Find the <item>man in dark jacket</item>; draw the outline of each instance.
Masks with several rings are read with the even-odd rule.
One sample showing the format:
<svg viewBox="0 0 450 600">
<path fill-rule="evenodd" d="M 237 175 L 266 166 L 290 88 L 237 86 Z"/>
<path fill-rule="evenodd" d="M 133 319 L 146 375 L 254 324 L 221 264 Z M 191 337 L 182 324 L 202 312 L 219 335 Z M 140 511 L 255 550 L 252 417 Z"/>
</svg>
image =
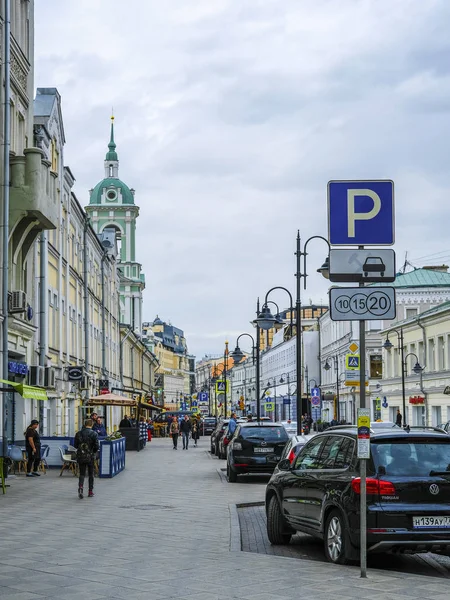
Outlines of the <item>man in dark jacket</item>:
<svg viewBox="0 0 450 600">
<path fill-rule="evenodd" d="M 77 450 L 77 460 L 79 468 L 79 480 L 78 495 L 81 500 L 83 497 L 83 491 L 84 481 L 86 473 L 86 469 L 88 469 L 88 476 L 89 488 L 88 497 L 93 497 L 94 479 L 94 463 L 99 447 L 98 435 L 92 430 L 93 422 L 91 419 L 86 419 L 84 423 L 84 427 L 76 433 L 74 441 L 74 446 Z"/>
<path fill-rule="evenodd" d="M 189 440 L 189 436 L 192 426 L 190 421 L 188 415 L 185 415 L 184 420 L 181 421 L 180 426 L 180 430 L 182 434 L 183 445 L 183 449 L 188 449 Z"/>
<path fill-rule="evenodd" d="M 124 428 L 128 427 L 128 428 L 132 426 L 130 420 L 129 420 L 127 415 L 124 415 L 124 416 L 119 425 L 119 428 Z"/>
</svg>

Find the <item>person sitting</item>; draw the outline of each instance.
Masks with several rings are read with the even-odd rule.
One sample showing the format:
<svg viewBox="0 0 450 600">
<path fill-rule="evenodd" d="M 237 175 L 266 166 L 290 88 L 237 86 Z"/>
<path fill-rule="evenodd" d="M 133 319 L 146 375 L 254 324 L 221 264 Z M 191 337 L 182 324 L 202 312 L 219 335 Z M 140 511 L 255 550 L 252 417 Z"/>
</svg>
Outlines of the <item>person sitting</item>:
<svg viewBox="0 0 450 600">
<path fill-rule="evenodd" d="M 395 475 L 413 475 L 416 471 L 418 465 L 417 461 L 411 455 L 411 449 L 409 444 L 392 444 L 390 450 L 391 461 L 388 465 L 386 470 L 388 475 L 394 476 Z"/>
</svg>

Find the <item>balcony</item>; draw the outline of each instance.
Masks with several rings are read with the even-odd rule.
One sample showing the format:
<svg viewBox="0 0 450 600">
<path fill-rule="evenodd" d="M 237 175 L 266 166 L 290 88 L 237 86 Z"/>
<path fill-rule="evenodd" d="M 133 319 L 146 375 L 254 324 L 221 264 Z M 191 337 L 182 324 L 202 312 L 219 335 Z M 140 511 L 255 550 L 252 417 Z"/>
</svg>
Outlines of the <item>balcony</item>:
<svg viewBox="0 0 450 600">
<path fill-rule="evenodd" d="M 44 152 L 38 148 L 29 148 L 24 150 L 24 156 L 11 156 L 10 220 L 10 232 L 12 236 L 12 251 L 15 258 L 18 251 L 22 249 L 22 258 L 26 255 L 39 234 L 42 230 L 56 229 L 58 222 L 59 208 L 58 203 L 57 174 L 50 170 L 50 162 L 44 159 Z"/>
</svg>

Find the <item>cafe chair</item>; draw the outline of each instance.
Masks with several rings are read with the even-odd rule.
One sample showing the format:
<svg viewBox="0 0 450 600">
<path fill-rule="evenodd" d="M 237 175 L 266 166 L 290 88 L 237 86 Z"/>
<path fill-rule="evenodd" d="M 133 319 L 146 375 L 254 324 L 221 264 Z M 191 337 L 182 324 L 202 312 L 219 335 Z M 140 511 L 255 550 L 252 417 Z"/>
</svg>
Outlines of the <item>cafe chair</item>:
<svg viewBox="0 0 450 600">
<path fill-rule="evenodd" d="M 50 450 L 50 449 L 49 445 L 42 445 L 41 448 L 41 461 L 39 467 L 40 471 L 41 469 L 44 474 L 46 474 L 46 470 L 50 467 L 48 467 L 47 458 L 49 454 Z"/>
<path fill-rule="evenodd" d="M 18 446 L 13 445 L 8 447 L 8 455 L 12 462 L 12 468 L 15 475 L 17 468 L 19 475 L 22 470 L 25 474 L 27 470 L 27 456 L 26 451 Z"/>
<path fill-rule="evenodd" d="M 63 472 L 67 469 L 71 471 L 74 476 L 78 476 L 78 464 L 71 454 L 67 454 L 68 450 L 68 446 L 60 446 L 59 448 L 61 459 L 63 464 L 60 472 L 60 476 L 62 476 Z"/>
</svg>

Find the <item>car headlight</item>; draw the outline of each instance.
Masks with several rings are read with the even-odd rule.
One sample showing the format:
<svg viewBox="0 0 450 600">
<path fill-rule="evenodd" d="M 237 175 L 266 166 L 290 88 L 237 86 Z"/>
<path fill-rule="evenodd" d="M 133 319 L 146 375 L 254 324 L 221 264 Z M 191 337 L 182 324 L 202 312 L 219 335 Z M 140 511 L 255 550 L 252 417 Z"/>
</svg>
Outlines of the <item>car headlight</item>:
<svg viewBox="0 0 450 600">
<path fill-rule="evenodd" d="M 233 449 L 238 450 L 242 450 L 242 444 L 239 442 L 234 442 L 233 445 Z"/>
</svg>

